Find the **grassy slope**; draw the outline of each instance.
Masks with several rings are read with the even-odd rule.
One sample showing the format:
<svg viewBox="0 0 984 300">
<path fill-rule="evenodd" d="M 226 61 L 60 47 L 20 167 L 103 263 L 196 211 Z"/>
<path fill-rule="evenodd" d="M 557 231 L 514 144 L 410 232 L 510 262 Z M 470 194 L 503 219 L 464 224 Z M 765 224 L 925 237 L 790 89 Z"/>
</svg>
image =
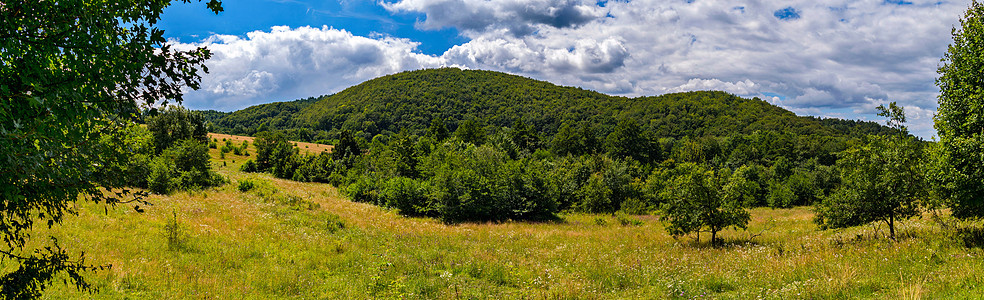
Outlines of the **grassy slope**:
<svg viewBox="0 0 984 300">
<path fill-rule="evenodd" d="M 247 158 L 228 154 L 225 160 L 216 160 L 217 169 L 234 182 L 215 190 L 150 197 L 154 205 L 141 215 L 128 208 L 79 203 L 79 214 L 50 230 L 68 250 L 85 252 L 89 264 L 112 264 L 114 268 L 87 276 L 101 290 L 93 295 L 82 294 L 60 282 L 47 291 L 50 298 L 330 298 L 497 298 L 717 298 L 971 298 L 979 296 L 984 264 L 980 258 L 984 251 L 954 246 L 941 237 L 928 220 L 913 220 L 904 226 L 907 237 L 896 243 L 873 238 L 874 226 L 824 233 L 814 229 L 809 208 L 753 210 L 749 232 L 728 230 L 721 235 L 732 243 L 723 249 L 692 245 L 689 239 L 673 240 L 652 217 L 636 217 L 644 222 L 641 226 L 621 226 L 614 217 L 602 215 L 564 215 L 561 223 L 467 224 L 449 227 L 433 220 L 406 218 L 378 207 L 350 202 L 328 185 L 278 180 L 263 174 L 245 175 L 235 170 Z M 274 184 L 281 193 L 293 194 L 318 205 L 293 205 L 265 201 L 254 193 L 238 192 L 236 183 L 248 177 Z M 181 226 L 185 245 L 169 251 L 163 229 L 173 212 Z M 345 229 L 330 231 L 327 225 L 336 216 L 345 222 Z M 747 242 L 749 234 L 758 232 L 769 229 Z"/>
</svg>

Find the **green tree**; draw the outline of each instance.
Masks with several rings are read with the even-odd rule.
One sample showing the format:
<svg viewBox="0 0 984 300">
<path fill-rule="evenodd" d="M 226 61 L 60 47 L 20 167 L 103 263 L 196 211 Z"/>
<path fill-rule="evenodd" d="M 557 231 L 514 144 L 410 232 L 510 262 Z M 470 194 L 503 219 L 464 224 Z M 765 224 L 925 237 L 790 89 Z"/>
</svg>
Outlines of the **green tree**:
<svg viewBox="0 0 984 300">
<path fill-rule="evenodd" d="M 939 183 L 934 185 L 939 195 L 949 200 L 953 216 L 960 218 L 984 216 L 984 146 L 984 99 L 984 28 L 984 5 L 974 0 L 960 21 L 961 26 L 952 30 L 953 41 L 942 59 L 942 64 L 938 69 L 939 77 L 936 82 L 940 89 L 938 112 L 935 119 L 935 126 L 940 138 L 937 157 L 942 160 L 938 165 L 946 168 L 938 178 Z"/>
<path fill-rule="evenodd" d="M 883 221 L 888 225 L 891 239 L 895 238 L 895 222 L 918 215 L 920 202 L 926 195 L 926 184 L 920 165 L 923 150 L 914 137 L 909 136 L 904 124 L 905 120 L 903 109 L 892 102 L 889 107 L 879 106 L 880 114 L 889 118 L 888 124 L 898 130 L 898 134 L 891 136 L 870 136 L 870 141 L 865 145 L 849 149 L 841 154 L 837 164 L 841 171 L 842 185 L 816 207 L 815 222 L 823 229 L 855 226 L 878 221 Z"/>
<path fill-rule="evenodd" d="M 438 141 L 443 141 L 449 137 L 449 131 L 444 122 L 442 118 L 434 118 L 431 123 L 428 129 L 427 136 L 428 136 Z"/>
<path fill-rule="evenodd" d="M 361 150 L 358 142 L 352 132 L 348 130 L 343 130 L 340 135 L 338 142 L 332 149 L 332 158 L 336 161 L 342 162 L 343 165 L 347 168 L 352 166 L 355 158 L 361 155 Z"/>
<path fill-rule="evenodd" d="M 208 143 L 208 130 L 203 116 L 198 112 L 189 110 L 179 106 L 168 106 L 167 108 L 160 110 L 160 113 L 147 119 L 147 129 L 153 134 L 156 151 L 159 153 L 181 140 L 188 139 L 193 139 L 203 143 Z M 227 141 L 228 146 L 231 141 Z"/>
<path fill-rule="evenodd" d="M 256 161 L 257 169 L 262 172 L 270 172 L 276 177 L 289 179 L 293 177 L 295 171 L 298 166 L 297 150 L 291 142 L 287 140 L 286 136 L 280 131 L 274 132 L 262 132 L 257 134 L 253 144 L 257 150 Z"/>
<path fill-rule="evenodd" d="M 477 145 L 485 144 L 484 143 L 486 139 L 486 132 L 475 119 L 470 119 L 462 122 L 456 130 L 453 136 L 464 142 L 471 143 Z"/>
<path fill-rule="evenodd" d="M 574 154 L 578 152 L 579 145 L 575 131 L 575 130 L 568 122 L 564 122 L 560 127 L 557 134 L 555 134 L 551 144 L 552 149 L 556 154 L 561 155 Z"/>
<path fill-rule="evenodd" d="M 80 260 L 74 260 L 56 244 L 33 251 L 23 248 L 31 238 L 31 230 L 37 223 L 50 225 L 61 222 L 65 214 L 72 214 L 70 203 L 82 199 L 111 204 L 137 200 L 108 191 L 118 187 L 95 176 L 99 167 L 127 159 L 125 151 L 97 146 L 101 136 L 114 133 L 131 122 L 140 105 L 152 105 L 162 100 L 181 102 L 184 87 L 198 89 L 203 63 L 211 54 L 203 48 L 179 52 L 167 44 L 162 30 L 155 27 L 169 1 L 151 1 L 97 2 L 82 0 L 63 1 L 4 1 L 0 6 L 0 144 L 0 194 L 3 198 L 0 214 L 0 233 L 4 241 L 0 255 L 19 266 L 5 269 L 0 281 L 0 292 L 7 298 L 37 297 L 56 274 L 64 272 L 77 287 L 84 290 L 91 289 L 80 273 L 90 268 Z M 208 7 L 215 12 L 221 11 L 219 0 L 209 0 Z"/>
<path fill-rule="evenodd" d="M 529 151 L 534 151 L 534 149 L 539 148 L 539 140 L 535 129 L 521 120 L 522 119 L 517 119 L 514 123 L 512 129 L 510 132 L 510 137 L 514 144 L 520 148 Z"/>
<path fill-rule="evenodd" d="M 644 134 L 641 128 L 634 119 L 622 119 L 617 125 L 614 131 L 608 135 L 605 141 L 605 147 L 609 154 L 614 157 L 630 157 L 641 162 L 648 162 L 650 158 L 649 152 L 656 148 L 651 146 L 649 141 Z"/>
<path fill-rule="evenodd" d="M 733 226 L 745 229 L 750 218 L 750 214 L 744 209 L 743 205 L 751 191 L 751 186 L 743 178 L 735 176 L 722 176 L 700 165 L 686 163 L 679 166 L 679 175 L 675 176 L 664 190 L 661 196 L 666 202 L 662 203 L 661 212 L 663 219 L 666 223 L 666 229 L 672 236 L 678 236 L 694 233 L 698 233 L 698 241 L 700 232 L 711 232 L 711 244 L 717 243 L 717 233 L 725 228 Z M 737 180 L 728 180 L 733 177 Z"/>
</svg>

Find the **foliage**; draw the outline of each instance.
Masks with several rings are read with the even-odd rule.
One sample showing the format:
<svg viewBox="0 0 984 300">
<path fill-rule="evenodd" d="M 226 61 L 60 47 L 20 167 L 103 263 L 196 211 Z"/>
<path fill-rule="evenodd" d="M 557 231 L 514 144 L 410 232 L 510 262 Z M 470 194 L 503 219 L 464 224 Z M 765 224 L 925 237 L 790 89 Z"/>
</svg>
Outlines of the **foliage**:
<svg viewBox="0 0 984 300">
<path fill-rule="evenodd" d="M 868 133 L 886 134 L 888 129 L 871 122 L 848 121 L 802 117 L 758 99 L 745 99 L 721 92 L 692 92 L 633 98 L 615 97 L 572 87 L 561 87 L 545 82 L 498 72 L 445 68 L 404 72 L 370 80 L 333 95 L 296 101 L 259 105 L 218 117 L 212 123 L 218 131 L 250 134 L 266 130 L 286 130 L 290 138 L 305 141 L 324 139 L 337 139 L 345 129 L 367 140 L 377 134 L 390 135 L 405 129 L 409 135 L 429 136 L 439 141 L 445 138 L 448 131 L 434 132 L 466 125 L 466 129 L 475 129 L 465 122 L 492 128 L 515 127 L 518 121 L 529 125 L 531 134 L 544 141 L 552 141 L 564 123 L 574 129 L 585 129 L 577 123 L 589 124 L 601 140 L 613 132 L 619 121 L 634 119 L 642 132 L 649 132 L 652 137 L 723 136 L 735 133 L 748 135 L 756 131 L 783 132 L 798 135 L 830 136 L 834 139 L 813 139 L 819 146 L 838 142 L 838 137 L 859 136 Z M 602 147 L 602 143 L 591 143 L 593 147 Z M 289 135 L 298 131 L 307 131 L 303 134 Z"/>
<path fill-rule="evenodd" d="M 166 194 L 176 190 L 198 189 L 206 187 L 221 185 L 225 182 L 224 178 L 212 171 L 207 147 L 196 140 L 186 139 L 178 142 L 165 150 L 162 154 L 151 161 L 151 170 L 147 180 L 150 191 L 161 194 Z"/>
<path fill-rule="evenodd" d="M 470 119 L 462 122 L 455 131 L 453 136 L 462 142 L 471 143 L 476 145 L 480 145 L 485 143 L 486 137 L 486 132 L 475 119 Z"/>
<path fill-rule="evenodd" d="M 252 173 L 259 172 L 259 170 L 257 164 L 251 159 L 245 162 L 240 166 L 240 170 L 241 172 Z"/>
<path fill-rule="evenodd" d="M 198 89 L 203 63 L 211 54 L 202 48 L 185 51 L 176 51 L 165 41 L 163 31 L 155 27 L 169 1 L 137 1 L 92 3 L 88 1 L 5 1 L 0 7 L 0 104 L 0 190 L 4 200 L 0 212 L 0 233 L 4 241 L 3 256 L 21 263 L 17 270 L 4 276 L 0 289 L 5 297 L 29 297 L 38 295 L 54 275 L 64 271 L 79 288 L 90 289 L 78 273 L 86 269 L 81 263 L 67 259 L 66 254 L 55 247 L 33 252 L 25 247 L 36 222 L 50 226 L 61 222 L 66 213 L 73 213 L 69 206 L 80 198 L 110 204 L 126 202 L 124 192 L 107 191 L 120 186 L 114 178 L 126 177 L 119 174 L 107 174 L 102 167 L 126 161 L 128 154 L 124 150 L 98 146 L 104 136 L 116 134 L 132 122 L 140 105 L 152 105 L 161 100 L 181 102 L 184 88 Z M 214 13 L 222 10 L 218 0 L 210 0 L 207 5 Z"/>
<path fill-rule="evenodd" d="M 298 166 L 298 151 L 282 132 L 277 131 L 275 132 L 263 132 L 259 133 L 254 141 L 254 145 L 256 148 L 256 159 L 257 169 L 264 172 L 268 171 L 280 178 L 292 178 Z"/>
<path fill-rule="evenodd" d="M 380 200 L 385 206 L 392 207 L 398 209 L 400 214 L 412 216 L 420 216 L 425 215 L 432 210 L 425 206 L 429 204 L 428 199 L 429 187 L 426 181 L 420 181 L 404 177 L 394 177 L 384 183 L 381 191 Z"/>
<path fill-rule="evenodd" d="M 161 152 L 182 140 L 191 139 L 204 143 L 208 142 L 207 132 L 208 132 L 204 117 L 198 111 L 191 111 L 179 106 L 168 106 L 157 114 L 147 118 L 147 128 L 153 135 L 156 154 Z"/>
<path fill-rule="evenodd" d="M 897 221 L 905 220 L 918 214 L 921 199 L 925 199 L 927 189 L 920 161 L 922 154 L 921 146 L 911 137 L 900 134 L 886 137 L 872 136 L 867 144 L 843 152 L 838 164 L 841 171 L 842 185 L 818 205 L 815 221 L 822 229 L 849 227 L 882 220 L 889 226 L 891 238 L 895 239 L 895 225 Z M 883 116 L 889 117 L 889 123 L 903 132 L 907 131 L 903 125 L 905 118 L 901 107 L 897 107 L 894 102 L 887 108 L 880 106 Z"/>
<path fill-rule="evenodd" d="M 332 158 L 336 161 L 341 161 L 347 167 L 351 167 L 356 157 L 362 154 L 361 146 L 352 132 L 347 130 L 342 132 L 339 139 L 332 152 Z"/>
<path fill-rule="evenodd" d="M 666 223 L 666 231 L 674 236 L 678 236 L 706 231 L 711 233 L 711 243 L 716 245 L 718 232 L 730 226 L 742 228 L 746 227 L 750 217 L 748 212 L 743 207 L 744 198 L 749 192 L 746 185 L 742 184 L 741 180 L 730 180 L 723 174 L 717 174 L 698 165 L 685 164 L 681 173 L 672 179 L 667 189 L 663 191 L 666 201 L 661 208 L 661 215 Z"/>
<path fill-rule="evenodd" d="M 446 143 L 428 157 L 432 192 L 430 200 L 439 218 L 448 223 L 468 221 L 541 220 L 550 219 L 557 210 L 555 194 L 548 178 L 546 166 L 537 162 L 520 160 L 510 161 L 504 152 L 487 146 L 476 146 L 469 144 Z"/>
<path fill-rule="evenodd" d="M 960 28 L 954 28 L 952 33 L 953 41 L 942 59 L 942 64 L 937 71 L 940 75 L 936 82 L 940 89 L 938 114 L 935 119 L 935 126 L 940 137 L 938 152 L 934 157 L 942 161 L 937 166 L 943 168 L 935 171 L 936 193 L 949 201 L 953 215 L 959 218 L 978 217 L 984 216 L 984 169 L 984 134 L 981 130 L 984 126 L 984 73 L 984 49 L 984 5 L 974 0 L 960 21 Z"/>
<path fill-rule="evenodd" d="M 644 132 L 634 119 L 626 119 L 620 121 L 612 133 L 608 135 L 605 141 L 605 147 L 610 156 L 617 157 L 630 157 L 641 162 L 646 162 L 655 161 L 659 155 L 652 150 L 659 150 L 651 145 L 651 140 L 644 136 Z"/>
</svg>

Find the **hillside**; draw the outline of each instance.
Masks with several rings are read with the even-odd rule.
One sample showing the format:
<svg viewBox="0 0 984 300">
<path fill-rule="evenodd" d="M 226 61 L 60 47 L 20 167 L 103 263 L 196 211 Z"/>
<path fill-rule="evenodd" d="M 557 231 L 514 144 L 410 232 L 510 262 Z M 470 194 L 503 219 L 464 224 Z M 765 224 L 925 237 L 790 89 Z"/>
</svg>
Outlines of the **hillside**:
<svg viewBox="0 0 984 300">
<path fill-rule="evenodd" d="M 412 134 L 422 135 L 435 118 L 443 119 L 453 131 L 460 121 L 472 119 L 494 128 L 511 126 L 518 118 L 531 125 L 544 138 L 550 139 L 566 121 L 571 124 L 587 121 L 598 128 L 597 135 L 606 136 L 620 119 L 633 118 L 655 137 L 722 136 L 734 133 L 749 134 L 757 130 L 787 132 L 804 135 L 841 136 L 888 132 L 888 128 L 871 122 L 839 121 L 832 122 L 811 117 L 802 117 L 758 99 L 745 99 L 727 93 L 702 91 L 633 98 L 611 96 L 578 88 L 558 86 L 550 83 L 498 72 L 447 68 L 404 72 L 370 80 L 333 95 L 290 102 L 273 103 L 255 106 L 224 115 L 217 114 L 212 122 L 215 131 L 236 134 L 252 134 L 262 130 L 293 129 L 297 138 L 313 140 L 335 138 L 341 130 L 361 131 L 366 139 L 378 134 L 394 133 L 404 128 Z"/>
</svg>

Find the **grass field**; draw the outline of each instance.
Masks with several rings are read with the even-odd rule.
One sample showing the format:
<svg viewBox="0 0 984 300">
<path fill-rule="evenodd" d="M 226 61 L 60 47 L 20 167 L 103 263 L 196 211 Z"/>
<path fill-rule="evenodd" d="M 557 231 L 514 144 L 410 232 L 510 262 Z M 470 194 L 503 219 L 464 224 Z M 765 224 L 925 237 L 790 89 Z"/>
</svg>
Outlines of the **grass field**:
<svg viewBox="0 0 984 300">
<path fill-rule="evenodd" d="M 228 154 L 220 161 L 217 149 L 211 149 L 216 169 L 232 182 L 217 189 L 150 197 L 154 205 L 141 214 L 128 207 L 111 207 L 79 202 L 77 216 L 68 217 L 64 223 L 39 234 L 50 233 L 75 254 L 84 251 L 89 264 L 112 264 L 112 269 L 88 274 L 87 278 L 100 290 L 94 294 L 81 293 L 59 281 L 46 292 L 48 298 L 151 298 L 174 299 L 202 298 L 267 299 L 275 298 L 542 299 L 724 299 L 979 298 L 984 292 L 984 250 L 959 245 L 926 217 L 904 223 L 898 243 L 881 237 L 885 230 L 872 226 L 836 231 L 816 231 L 810 208 L 776 209 L 753 209 L 749 231 L 727 230 L 721 234 L 728 243 L 721 247 L 706 246 L 707 236 L 697 245 L 689 238 L 676 240 L 667 235 L 654 217 L 564 214 L 559 222 L 445 225 L 435 220 L 399 217 L 394 211 L 349 201 L 329 185 L 279 180 L 264 174 L 243 174 L 236 170 L 248 158 Z M 255 186 L 251 191 L 240 192 L 239 183 L 249 181 Z"/>
<path fill-rule="evenodd" d="M 333 146 L 329 145 L 291 141 L 291 143 L 295 145 L 303 152 L 311 154 L 317 154 L 326 151 L 330 152 Z M 235 145 L 239 145 L 244 141 L 249 141 L 252 145 L 254 137 L 232 135 L 216 133 L 208 133 L 208 139 L 217 139 L 220 143 L 226 140 L 232 140 Z"/>
</svg>

